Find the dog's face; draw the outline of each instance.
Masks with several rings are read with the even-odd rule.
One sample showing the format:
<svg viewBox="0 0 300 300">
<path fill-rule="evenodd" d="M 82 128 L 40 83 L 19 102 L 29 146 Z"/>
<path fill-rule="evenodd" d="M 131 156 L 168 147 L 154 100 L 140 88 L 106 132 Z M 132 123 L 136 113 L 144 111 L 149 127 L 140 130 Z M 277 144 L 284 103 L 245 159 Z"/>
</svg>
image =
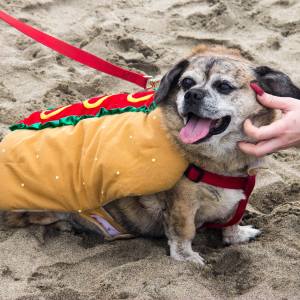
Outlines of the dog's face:
<svg viewBox="0 0 300 300">
<path fill-rule="evenodd" d="M 179 133 L 179 137 L 182 143 L 192 145 L 199 146 L 203 149 L 208 148 L 203 145 L 209 145 L 209 148 L 217 149 L 221 142 L 227 149 L 233 147 L 232 143 L 242 138 L 242 125 L 245 119 L 251 116 L 254 112 L 258 112 L 261 108 L 256 101 L 254 94 L 249 87 L 249 80 L 254 79 L 249 67 L 246 63 L 228 58 L 209 56 L 191 57 L 189 66 L 179 79 L 179 88 L 176 99 L 177 111 L 183 121 L 183 126 Z"/>
<path fill-rule="evenodd" d="M 294 86 L 288 77 L 284 74 L 265 67 L 258 68 L 248 61 L 244 59 L 233 51 L 219 47 L 210 52 L 208 48 L 203 52 L 197 53 L 176 65 L 163 79 L 159 90 L 156 95 L 156 100 L 171 112 L 167 114 L 167 125 L 179 143 L 189 152 L 197 152 L 214 158 L 227 156 L 234 151 L 239 151 L 236 142 L 247 139 L 243 132 L 243 123 L 248 117 L 258 126 L 269 124 L 274 116 L 273 112 L 260 105 L 256 100 L 255 94 L 250 87 L 250 81 L 257 80 L 269 92 L 276 94 L 276 81 L 281 81 L 284 76 L 286 86 L 280 88 L 280 94 L 286 96 Z M 173 113 L 178 117 L 168 117 Z M 275 88 L 270 86 L 270 80 Z"/>
</svg>

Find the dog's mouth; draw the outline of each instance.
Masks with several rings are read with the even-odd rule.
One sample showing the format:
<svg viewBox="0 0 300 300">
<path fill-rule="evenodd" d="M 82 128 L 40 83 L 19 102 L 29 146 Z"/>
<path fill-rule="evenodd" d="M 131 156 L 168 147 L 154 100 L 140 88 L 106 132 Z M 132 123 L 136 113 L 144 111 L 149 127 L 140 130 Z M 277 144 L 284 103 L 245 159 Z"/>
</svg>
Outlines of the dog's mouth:
<svg viewBox="0 0 300 300">
<path fill-rule="evenodd" d="M 214 135 L 217 135 L 222 133 L 226 130 L 229 125 L 231 120 L 231 116 L 225 116 L 221 118 L 217 119 L 203 118 L 196 115 L 192 113 L 189 113 L 186 118 L 186 124 L 181 130 L 179 135 L 182 142 L 186 144 L 196 144 L 202 142 L 207 139 Z"/>
</svg>

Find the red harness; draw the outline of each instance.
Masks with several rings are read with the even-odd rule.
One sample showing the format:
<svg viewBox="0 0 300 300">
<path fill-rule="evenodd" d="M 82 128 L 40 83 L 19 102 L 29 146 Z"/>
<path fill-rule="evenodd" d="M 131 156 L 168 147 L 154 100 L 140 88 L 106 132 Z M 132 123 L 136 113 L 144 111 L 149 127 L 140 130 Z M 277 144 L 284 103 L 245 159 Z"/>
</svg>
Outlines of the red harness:
<svg viewBox="0 0 300 300">
<path fill-rule="evenodd" d="M 192 164 L 190 164 L 184 175 L 190 180 L 196 183 L 201 182 L 218 187 L 229 189 L 243 190 L 246 199 L 241 199 L 235 212 L 231 219 L 225 223 L 204 223 L 202 227 L 211 228 L 221 228 L 231 226 L 239 223 L 243 216 L 250 196 L 254 188 L 255 184 L 255 176 L 239 177 L 224 176 L 209 172 Z"/>
</svg>

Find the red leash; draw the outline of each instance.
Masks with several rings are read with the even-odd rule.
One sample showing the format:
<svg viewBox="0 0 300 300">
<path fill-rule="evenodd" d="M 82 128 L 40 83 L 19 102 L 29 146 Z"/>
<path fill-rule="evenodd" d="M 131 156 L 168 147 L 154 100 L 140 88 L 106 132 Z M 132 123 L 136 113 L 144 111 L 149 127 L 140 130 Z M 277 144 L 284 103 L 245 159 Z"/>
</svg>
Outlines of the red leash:
<svg viewBox="0 0 300 300">
<path fill-rule="evenodd" d="M 34 28 L 29 25 L 22 22 L 16 19 L 4 12 L 5 11 L 0 10 L 0 18 L 5 22 L 26 35 L 38 42 L 54 50 L 59 53 L 72 59 L 78 62 L 105 73 L 135 84 L 143 88 L 147 88 L 148 82 L 150 77 L 145 75 L 124 69 L 106 61 L 90 53 L 75 47 L 65 42 Z"/>
</svg>

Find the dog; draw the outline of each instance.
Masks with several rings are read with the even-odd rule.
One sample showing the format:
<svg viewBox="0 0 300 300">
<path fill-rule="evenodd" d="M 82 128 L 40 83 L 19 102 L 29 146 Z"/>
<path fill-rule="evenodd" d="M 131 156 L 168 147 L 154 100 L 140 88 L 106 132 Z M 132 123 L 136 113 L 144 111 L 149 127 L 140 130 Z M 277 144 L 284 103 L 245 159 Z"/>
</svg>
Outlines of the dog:
<svg viewBox="0 0 300 300">
<path fill-rule="evenodd" d="M 205 170 L 224 176 L 247 177 L 250 170 L 258 165 L 258 158 L 247 155 L 240 151 L 237 145 L 238 141 L 252 141 L 243 134 L 243 124 L 246 119 L 251 119 L 256 126 L 263 126 L 271 123 L 275 117 L 275 112 L 259 104 L 254 93 L 248 85 L 255 80 L 266 92 L 280 96 L 300 98 L 300 91 L 286 74 L 265 66 L 259 66 L 242 57 L 238 50 L 212 45 L 198 45 L 190 56 L 182 60 L 163 76 L 159 87 L 155 94 L 155 101 L 162 111 L 164 125 L 174 146 L 178 149 L 189 163 L 198 166 L 205 166 Z M 168 239 L 171 257 L 180 261 L 189 261 L 200 265 L 204 265 L 204 259 L 192 249 L 192 241 L 195 236 L 197 228 L 208 222 L 224 223 L 233 215 L 239 202 L 244 196 L 242 191 L 238 189 L 234 190 L 213 186 L 202 182 L 196 183 L 183 176 L 172 189 L 152 195 L 129 197 L 118 199 L 106 205 L 105 209 L 113 219 L 134 236 L 160 237 L 165 235 Z M 8 225 L 21 227 L 31 224 L 49 224 L 67 220 L 77 227 L 98 231 L 93 224 L 73 213 L 58 213 L 8 212 L 3 216 Z M 258 236 L 261 231 L 249 225 L 243 227 L 237 223 L 222 229 L 224 243 L 229 244 L 245 243 Z"/>
</svg>

